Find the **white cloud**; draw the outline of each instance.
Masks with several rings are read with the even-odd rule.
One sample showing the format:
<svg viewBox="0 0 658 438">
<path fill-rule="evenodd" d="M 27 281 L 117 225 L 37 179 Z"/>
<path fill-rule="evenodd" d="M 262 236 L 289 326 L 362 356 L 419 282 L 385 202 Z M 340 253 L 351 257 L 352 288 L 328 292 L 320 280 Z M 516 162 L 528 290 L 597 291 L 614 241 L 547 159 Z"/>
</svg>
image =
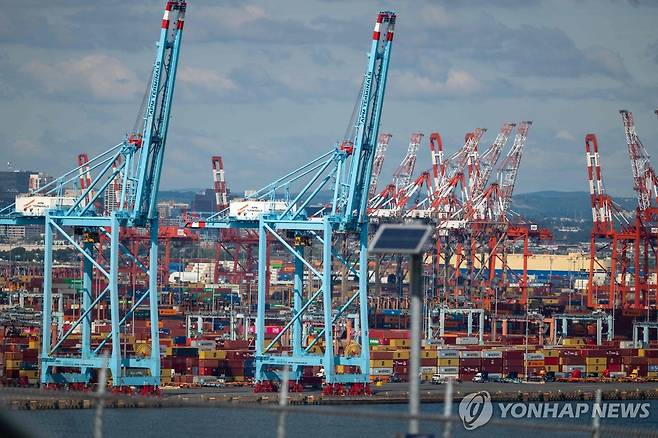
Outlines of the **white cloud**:
<svg viewBox="0 0 658 438">
<path fill-rule="evenodd" d="M 565 129 L 561 129 L 556 133 L 555 138 L 563 140 L 572 141 L 576 141 L 575 137 L 572 133 Z"/>
<path fill-rule="evenodd" d="M 397 74 L 395 80 L 390 82 L 396 85 L 397 90 L 403 95 L 409 96 L 428 95 L 468 95 L 473 94 L 483 89 L 483 84 L 470 73 L 464 70 L 456 69 L 450 69 L 444 81 L 437 79 L 421 75 L 411 71 L 405 71 Z"/>
<path fill-rule="evenodd" d="M 422 11 L 421 15 L 424 21 L 433 25 L 440 28 L 443 27 L 447 27 L 452 25 L 456 22 L 456 18 L 446 10 L 446 8 L 440 5 L 427 5 Z"/>
<path fill-rule="evenodd" d="M 254 5 L 244 5 L 239 7 L 233 7 L 211 6 L 199 8 L 195 14 L 223 29 L 237 30 L 254 22 L 264 19 L 268 15 L 262 7 Z"/>
<path fill-rule="evenodd" d="M 216 71 L 209 69 L 185 66 L 181 68 L 177 75 L 178 82 L 189 85 L 193 87 L 197 87 L 208 92 L 222 92 L 233 91 L 237 89 L 236 84 L 230 79 Z"/>
<path fill-rule="evenodd" d="M 629 73 L 625 66 L 623 59 L 619 53 L 601 46 L 592 46 L 584 51 L 585 57 L 591 62 L 593 71 L 609 75 L 616 78 L 625 78 L 629 76 Z"/>
<path fill-rule="evenodd" d="M 100 54 L 95 54 L 76 59 L 63 61 L 50 64 L 37 61 L 33 61 L 24 66 L 23 70 L 35 80 L 43 91 L 48 94 L 75 94 L 81 92 L 101 100 L 118 101 L 130 98 L 143 89 L 144 83 L 138 79 L 135 73 L 116 58 Z"/>
</svg>

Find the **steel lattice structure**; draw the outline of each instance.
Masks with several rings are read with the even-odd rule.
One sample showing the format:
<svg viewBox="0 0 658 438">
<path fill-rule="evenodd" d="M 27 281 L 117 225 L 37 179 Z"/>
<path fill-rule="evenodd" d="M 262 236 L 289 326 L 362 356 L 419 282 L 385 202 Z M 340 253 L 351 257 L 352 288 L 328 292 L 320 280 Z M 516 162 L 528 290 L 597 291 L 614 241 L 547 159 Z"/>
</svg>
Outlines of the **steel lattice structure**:
<svg viewBox="0 0 658 438">
<path fill-rule="evenodd" d="M 81 155 L 79 166 L 31 193 L 18 196 L 15 204 L 0 210 L 0 224 L 25 224 L 36 223 L 45 225 L 43 323 L 41 355 L 41 384 L 83 384 L 92 382 L 92 370 L 107 367 L 111 370 L 113 387 L 135 385 L 145 387 L 158 387 L 160 380 L 160 354 L 158 320 L 158 229 L 157 196 L 163 162 L 185 17 L 186 1 L 173 0 L 166 3 L 150 81 L 143 111 L 136 129 L 120 143 L 90 160 Z M 64 334 L 52 328 L 54 320 L 62 318 L 53 308 L 56 296 L 53 292 L 53 241 L 56 235 L 68 241 L 79 253 L 83 261 L 82 299 L 80 316 Z M 150 353 L 144 357 L 128 356 L 121 349 L 121 329 L 136 308 L 147 301 L 150 315 Z M 118 279 L 121 259 L 131 261 L 148 275 L 148 291 L 136 300 L 127 312 L 120 314 Z M 141 260 L 121 242 L 120 229 L 129 227 L 142 234 L 149 233 L 149 261 Z M 98 343 L 92 343 L 92 326 L 93 310 L 109 300 L 111 332 Z M 97 202 L 108 189 L 115 191 L 116 205 L 108 212 Z M 81 345 L 74 354 L 69 341 L 73 332 L 79 327 L 81 331 Z M 95 272 L 106 286 L 96 294 L 91 291 Z M 98 258 L 103 251 L 99 246 L 102 238 L 109 242 L 109 254 Z M 79 189 L 70 189 L 77 178 L 80 183 Z"/>
<path fill-rule="evenodd" d="M 324 369 L 327 392 L 341 392 L 343 384 L 351 384 L 354 391 L 359 392 L 366 388 L 370 374 L 367 297 L 368 281 L 368 218 L 366 210 L 375 157 L 396 17 L 395 12 L 378 13 L 372 36 L 372 43 L 357 105 L 346 136 L 331 150 L 255 192 L 244 201 L 231 203 L 229 209 L 189 225 L 201 228 L 244 228 L 256 230 L 258 234 L 258 301 L 256 327 L 256 391 L 271 390 L 282 366 L 291 366 L 291 381 L 299 380 L 305 367 L 320 366 Z M 279 243 L 295 260 L 293 316 L 273 340 L 265 340 L 265 312 L 268 300 L 267 290 L 269 266 L 268 238 Z M 358 342 L 347 351 L 337 354 L 334 350 L 335 332 L 341 319 L 346 319 L 349 309 L 358 307 L 354 315 L 358 322 Z M 333 297 L 333 280 L 334 264 L 339 264 L 358 278 L 358 290 L 336 308 Z M 303 338 L 303 325 L 312 305 L 321 307 L 322 328 L 315 338 Z M 331 202 L 323 209 L 309 216 L 305 209 L 324 191 L 331 196 Z M 321 259 L 314 262 L 306 253 L 305 248 L 313 243 L 323 246 Z M 338 365 L 353 367 L 353 372 L 337 374 Z M 285 335 L 291 338 L 287 349 L 280 342 Z M 319 289 L 312 289 L 311 279 L 320 284 Z M 311 272 L 305 279 L 304 270 Z"/>
</svg>

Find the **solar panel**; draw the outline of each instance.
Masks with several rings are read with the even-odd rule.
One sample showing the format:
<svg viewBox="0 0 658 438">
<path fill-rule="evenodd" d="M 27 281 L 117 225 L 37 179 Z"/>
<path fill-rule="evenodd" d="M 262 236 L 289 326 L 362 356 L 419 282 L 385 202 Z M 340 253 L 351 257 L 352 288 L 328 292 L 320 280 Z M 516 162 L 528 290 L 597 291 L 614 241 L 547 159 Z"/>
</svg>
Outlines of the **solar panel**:
<svg viewBox="0 0 658 438">
<path fill-rule="evenodd" d="M 420 254 L 424 245 L 432 230 L 432 227 L 424 225 L 397 225 L 385 224 L 379 228 L 370 244 L 369 249 L 371 253 Z"/>
</svg>

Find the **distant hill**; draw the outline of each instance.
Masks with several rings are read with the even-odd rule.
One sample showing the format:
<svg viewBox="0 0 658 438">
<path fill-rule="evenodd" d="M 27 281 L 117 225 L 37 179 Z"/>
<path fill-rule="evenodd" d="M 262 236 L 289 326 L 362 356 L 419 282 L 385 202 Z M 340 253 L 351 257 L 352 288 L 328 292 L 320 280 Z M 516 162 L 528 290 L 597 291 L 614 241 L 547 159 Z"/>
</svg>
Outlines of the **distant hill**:
<svg viewBox="0 0 658 438">
<path fill-rule="evenodd" d="M 158 201 L 170 201 L 191 204 L 197 191 L 190 191 L 188 190 L 184 191 L 170 190 L 164 191 L 160 190 L 158 194 Z"/>
<path fill-rule="evenodd" d="M 538 221 L 549 218 L 570 218 L 576 220 L 583 220 L 587 222 L 591 222 L 591 203 L 589 193 L 585 192 L 540 191 L 536 192 L 521 194 L 513 196 L 512 205 L 512 209 L 523 216 Z M 624 210 L 633 211 L 638 201 L 634 198 L 613 198 Z"/>
</svg>

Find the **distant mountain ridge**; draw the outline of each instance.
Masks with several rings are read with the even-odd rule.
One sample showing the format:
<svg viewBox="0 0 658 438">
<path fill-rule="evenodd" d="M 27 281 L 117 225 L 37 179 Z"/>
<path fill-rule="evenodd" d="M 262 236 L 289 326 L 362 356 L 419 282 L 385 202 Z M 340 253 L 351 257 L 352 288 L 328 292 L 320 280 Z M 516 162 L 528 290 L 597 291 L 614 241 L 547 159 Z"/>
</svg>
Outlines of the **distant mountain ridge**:
<svg viewBox="0 0 658 438">
<path fill-rule="evenodd" d="M 539 192 L 526 193 L 513 196 L 512 205 L 512 209 L 523 216 L 540 222 L 545 219 L 552 218 L 570 218 L 576 220 L 583 220 L 590 223 L 592 218 L 592 213 L 590 196 L 588 192 L 539 191 Z M 614 200 L 623 210 L 633 211 L 637 204 L 636 198 L 619 197 L 615 197 Z"/>
<path fill-rule="evenodd" d="M 590 195 L 586 192 L 538 191 L 539 192 L 524 193 L 513 196 L 512 205 L 512 210 L 524 217 L 540 223 L 552 218 L 565 218 L 577 221 L 591 222 L 591 208 Z M 203 190 L 197 190 L 185 189 L 183 190 L 163 190 L 159 192 L 159 200 L 164 201 L 169 201 L 191 203 L 195 195 Z M 637 204 L 636 198 L 622 197 L 613 198 L 623 209 L 633 212 Z"/>
</svg>

